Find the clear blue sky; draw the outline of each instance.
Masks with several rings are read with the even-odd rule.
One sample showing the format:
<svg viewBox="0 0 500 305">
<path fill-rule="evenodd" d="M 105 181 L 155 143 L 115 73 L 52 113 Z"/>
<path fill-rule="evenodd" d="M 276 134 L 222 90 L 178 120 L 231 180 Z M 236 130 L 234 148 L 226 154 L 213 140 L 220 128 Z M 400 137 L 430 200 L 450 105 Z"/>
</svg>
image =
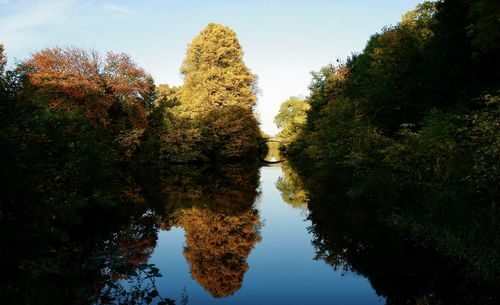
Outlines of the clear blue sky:
<svg viewBox="0 0 500 305">
<path fill-rule="evenodd" d="M 181 85 L 182 81 L 179 71 L 188 43 L 211 21 L 229 26 L 236 31 L 245 52 L 245 61 L 248 67 L 259 76 L 260 95 L 257 108 L 264 131 L 272 134 L 278 131 L 272 121 L 283 101 L 294 95 L 307 95 L 311 71 L 315 71 L 339 58 L 344 59 L 353 52 L 361 51 L 370 35 L 379 31 L 384 26 L 397 23 L 403 13 L 414 7 L 421 1 L 411 0 L 271 0 L 192 0 L 126 1 L 42 0 L 38 1 L 18 0 L 0 0 L 0 42 L 4 43 L 10 61 L 26 59 L 34 52 L 46 47 L 61 46 L 72 46 L 95 49 L 102 53 L 109 51 L 129 53 L 139 65 L 152 74 L 157 84 Z"/>
</svg>

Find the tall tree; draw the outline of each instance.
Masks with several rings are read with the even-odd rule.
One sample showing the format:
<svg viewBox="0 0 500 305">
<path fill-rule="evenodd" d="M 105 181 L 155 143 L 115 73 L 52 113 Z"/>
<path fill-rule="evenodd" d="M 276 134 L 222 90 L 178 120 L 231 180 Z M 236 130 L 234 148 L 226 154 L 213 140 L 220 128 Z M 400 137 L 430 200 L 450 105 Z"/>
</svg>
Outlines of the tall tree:
<svg viewBox="0 0 500 305">
<path fill-rule="evenodd" d="M 191 43 L 181 68 L 185 81 L 179 92 L 181 113 L 184 117 L 198 122 L 197 126 L 207 135 L 207 147 L 203 147 L 212 158 L 241 157 L 256 148 L 256 138 L 258 134 L 258 123 L 252 110 L 256 103 L 256 77 L 245 65 L 243 61 L 243 52 L 235 32 L 228 28 L 219 24 L 210 23 Z"/>
</svg>

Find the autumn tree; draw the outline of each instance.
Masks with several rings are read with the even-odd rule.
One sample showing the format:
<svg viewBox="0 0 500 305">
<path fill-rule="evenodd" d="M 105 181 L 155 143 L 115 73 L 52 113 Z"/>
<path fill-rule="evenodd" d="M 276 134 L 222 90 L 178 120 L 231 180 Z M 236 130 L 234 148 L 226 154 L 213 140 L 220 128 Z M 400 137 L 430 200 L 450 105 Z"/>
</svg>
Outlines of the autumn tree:
<svg viewBox="0 0 500 305">
<path fill-rule="evenodd" d="M 185 135 L 194 139 L 203 138 L 205 142 L 202 151 L 212 159 L 239 157 L 244 156 L 257 147 L 256 140 L 259 129 L 253 110 L 256 103 L 256 77 L 245 65 L 243 61 L 243 52 L 235 32 L 224 26 L 212 23 L 207 26 L 190 44 L 181 69 L 185 82 L 179 91 L 180 105 L 182 116 L 188 120 L 197 122 L 192 128 L 192 133 Z"/>
<path fill-rule="evenodd" d="M 49 301 L 54 304 L 71 303 L 85 303 L 95 299 L 103 289 L 104 282 L 113 280 L 113 274 L 124 275 L 146 260 L 154 247 L 156 230 L 146 230 L 152 226 L 133 225 L 113 235 L 120 222 L 130 223 L 131 210 L 137 208 L 143 216 L 138 188 L 133 181 L 124 158 L 129 152 L 131 140 L 139 140 L 138 136 L 147 125 L 146 110 L 152 99 L 152 79 L 124 54 L 109 54 L 104 59 L 96 53 L 77 49 L 47 49 L 35 54 L 29 59 L 11 69 L 6 67 L 3 46 L 0 51 L 0 188 L 2 195 L 0 206 L 2 213 L 1 230 L 10 234 L 2 234 L 2 244 L 9 245 L 2 255 L 2 268 L 10 275 L 1 285 L 2 300 L 7 303 L 25 303 L 40 304 Z M 100 215 L 113 215 L 113 221 L 100 221 Z M 92 256 L 106 250 L 113 258 Z M 32 267 L 24 268 L 27 261 Z"/>
<path fill-rule="evenodd" d="M 134 63 L 128 55 L 109 52 L 103 59 L 98 52 L 75 48 L 50 48 L 36 53 L 29 59 L 22 64 L 21 68 L 25 70 L 29 84 L 35 89 L 34 91 L 52 112 L 65 113 L 83 114 L 94 129 L 102 138 L 102 142 L 109 142 L 109 138 L 114 138 L 115 142 L 120 144 L 122 150 L 121 155 L 130 158 L 132 154 L 140 144 L 140 139 L 148 123 L 147 117 L 148 111 L 154 100 L 154 85 L 152 77 Z"/>
<path fill-rule="evenodd" d="M 146 108 L 151 99 L 154 88 L 151 76 L 133 62 L 127 54 L 108 53 L 104 60 L 97 52 L 74 48 L 53 48 L 43 50 L 35 54 L 23 64 L 31 84 L 41 93 L 49 98 L 49 107 L 62 111 L 74 108 L 81 108 L 88 119 L 105 128 L 121 123 L 133 128 L 143 128 L 147 126 L 146 113 Z"/>
</svg>

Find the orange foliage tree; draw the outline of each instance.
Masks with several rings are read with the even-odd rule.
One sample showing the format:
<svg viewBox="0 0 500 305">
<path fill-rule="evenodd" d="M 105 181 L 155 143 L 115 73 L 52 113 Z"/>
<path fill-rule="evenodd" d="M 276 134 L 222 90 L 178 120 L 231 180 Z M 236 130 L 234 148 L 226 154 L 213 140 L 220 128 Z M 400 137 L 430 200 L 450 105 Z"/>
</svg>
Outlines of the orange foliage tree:
<svg viewBox="0 0 500 305">
<path fill-rule="evenodd" d="M 81 109 L 89 120 L 99 126 L 119 130 L 126 128 L 143 129 L 147 126 L 147 106 L 152 102 L 154 89 L 152 77 L 139 67 L 125 54 L 108 53 L 104 59 L 97 52 L 74 48 L 50 48 L 36 53 L 21 65 L 26 69 L 29 82 L 42 94 L 48 98 L 49 107 L 62 111 Z"/>
</svg>

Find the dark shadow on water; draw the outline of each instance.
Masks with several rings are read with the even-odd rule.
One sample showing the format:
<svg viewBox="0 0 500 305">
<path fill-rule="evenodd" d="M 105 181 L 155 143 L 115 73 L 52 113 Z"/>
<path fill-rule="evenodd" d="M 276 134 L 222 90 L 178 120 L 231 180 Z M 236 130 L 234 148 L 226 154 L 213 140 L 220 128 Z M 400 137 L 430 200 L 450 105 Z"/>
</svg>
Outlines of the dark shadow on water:
<svg viewBox="0 0 500 305">
<path fill-rule="evenodd" d="M 426 242 L 411 238 L 410 234 L 389 228 L 382 218 L 386 216 L 376 204 L 347 199 L 342 184 L 331 178 L 306 178 L 296 173 L 287 163 L 283 168 L 284 176 L 277 183 L 284 200 L 293 205 L 306 201 L 310 213 L 308 217 L 312 224 L 309 229 L 312 236 L 312 242 L 316 250 L 316 259 L 322 260 L 337 270 L 354 273 L 366 277 L 378 295 L 384 297 L 387 304 L 497 304 L 499 293 L 494 286 L 470 279 L 467 274 L 467 269 L 459 262 L 454 262 L 440 254 Z"/>
<path fill-rule="evenodd" d="M 122 180 L 122 184 L 102 194 L 118 200 L 120 204 L 87 210 L 79 223 L 64 228 L 68 238 L 54 241 L 32 239 L 29 234 L 29 226 L 17 232 L 23 236 L 10 236 L 11 242 L 2 259 L 4 273 L 1 304 L 15 304 L 17 296 L 23 293 L 40 301 L 32 304 L 106 304 L 159 302 L 162 297 L 168 305 L 168 296 L 158 295 L 155 279 L 161 274 L 168 276 L 170 270 L 159 270 L 148 262 L 156 246 L 159 231 L 179 227 L 185 231 L 185 245 L 183 253 L 189 266 L 192 278 L 215 298 L 228 297 L 241 289 L 245 274 L 251 267 L 246 260 L 261 239 L 260 230 L 263 222 L 255 205 L 260 195 L 260 162 L 247 163 L 226 163 L 171 166 L 137 177 L 150 177 L 137 183 L 131 178 Z M 374 290 L 390 304 L 494 304 L 498 293 L 466 279 L 460 264 L 452 263 L 438 254 L 434 249 L 384 225 L 377 207 L 346 200 L 335 180 L 315 181 L 306 179 L 297 173 L 286 162 L 279 164 L 284 174 L 274 183 L 284 201 L 293 207 L 308 210 L 309 228 L 317 260 L 322 260 L 336 270 L 352 272 L 368 279 Z M 54 252 L 43 252 L 48 243 Z M 180 302 L 185 304 L 188 300 L 186 292 Z"/>
</svg>

